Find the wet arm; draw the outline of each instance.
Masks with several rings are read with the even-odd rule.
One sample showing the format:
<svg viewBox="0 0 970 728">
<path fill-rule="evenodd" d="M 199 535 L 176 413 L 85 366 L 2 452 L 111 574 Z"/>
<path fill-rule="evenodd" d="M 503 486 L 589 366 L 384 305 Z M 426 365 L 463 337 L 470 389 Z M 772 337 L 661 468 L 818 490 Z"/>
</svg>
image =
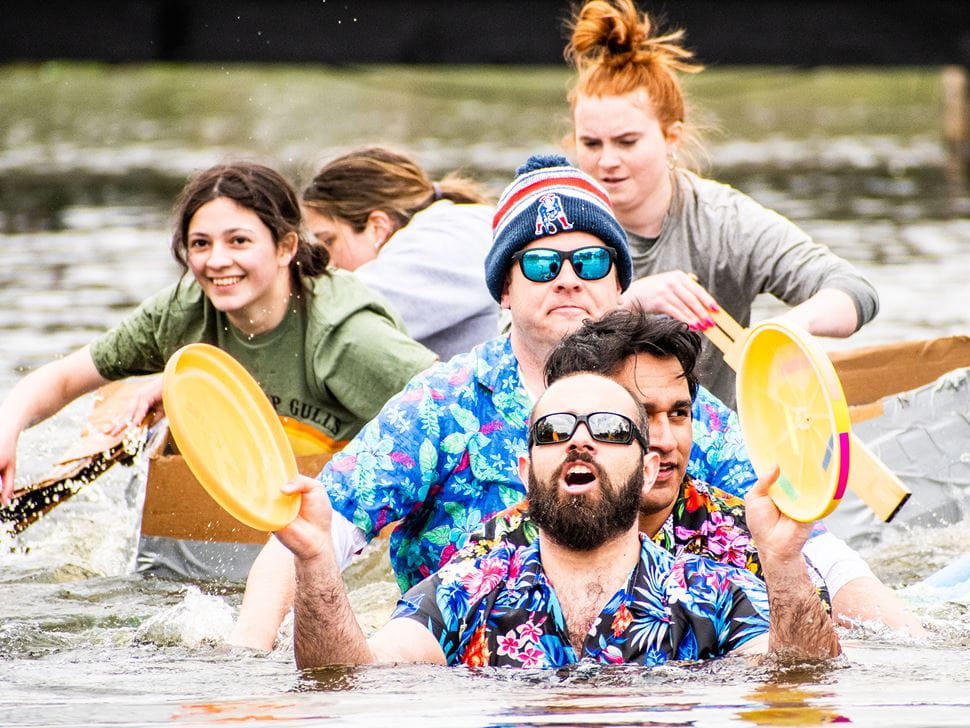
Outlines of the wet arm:
<svg viewBox="0 0 970 728">
<path fill-rule="evenodd" d="M 801 550 L 812 530 L 814 524 L 796 522 L 780 513 L 767 492 L 779 475 L 777 467 L 773 472 L 762 478 L 751 488 L 746 499 L 747 520 L 759 552 L 769 600 L 770 622 L 767 648 L 770 653 L 793 656 L 799 659 L 828 659 L 842 653 L 832 620 L 827 614 L 812 585 Z"/>
<path fill-rule="evenodd" d="M 832 596 L 832 615 L 840 625 L 849 627 L 872 622 L 881 623 L 893 630 L 905 632 L 914 637 L 926 636 L 926 631 L 913 613 L 909 611 L 893 590 L 885 585 L 876 576 L 862 576 L 849 581 Z"/>
<path fill-rule="evenodd" d="M 770 613 L 770 623 L 768 645 L 768 652 L 804 659 L 824 659 L 841 655 L 841 648 L 831 619 L 826 612 L 809 578 L 805 562 L 799 554 L 789 560 L 771 559 L 762 561 L 768 594 Z"/>
<path fill-rule="evenodd" d="M 297 668 L 308 669 L 334 664 L 372 664 L 376 660 L 351 609 L 349 599 L 331 545 L 328 545 L 312 558 L 297 558 L 295 569 L 294 626 L 294 651 Z"/>
<path fill-rule="evenodd" d="M 346 589 L 341 576 L 330 530 L 333 513 L 326 491 L 318 481 L 299 475 L 294 482 L 284 486 L 283 492 L 301 494 L 301 506 L 297 519 L 276 534 L 280 542 L 293 553 L 295 564 L 294 625 L 294 649 L 296 664 L 302 670 L 334 664 L 369 664 L 382 661 L 443 661 L 443 653 L 428 630 L 426 638 L 413 626 L 399 624 L 375 634 L 373 650 L 365 638 L 352 612 Z"/>
<path fill-rule="evenodd" d="M 331 550 L 308 560 L 296 559 L 296 583 L 294 645 L 297 668 L 308 669 L 335 664 L 418 663 L 446 664 L 444 652 L 430 631 L 412 619 L 393 619 L 367 641 L 352 611 L 344 585 Z"/>
<path fill-rule="evenodd" d="M 292 553 L 273 536 L 259 553 L 250 570 L 239 615 L 228 640 L 230 644 L 264 650 L 272 650 L 281 623 L 288 610 L 293 606 L 295 582 L 294 562 Z M 332 544 L 338 565 L 342 569 L 351 563 L 355 553 L 367 543 L 363 533 L 338 513 L 332 515 Z"/>
</svg>

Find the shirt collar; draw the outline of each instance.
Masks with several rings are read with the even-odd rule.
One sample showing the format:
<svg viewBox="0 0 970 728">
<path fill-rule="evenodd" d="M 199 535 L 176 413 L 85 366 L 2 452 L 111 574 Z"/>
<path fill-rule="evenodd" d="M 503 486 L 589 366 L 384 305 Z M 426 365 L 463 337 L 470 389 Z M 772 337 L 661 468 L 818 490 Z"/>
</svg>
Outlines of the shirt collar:
<svg viewBox="0 0 970 728">
<path fill-rule="evenodd" d="M 478 381 L 485 387 L 493 392 L 502 387 L 508 387 L 507 379 L 510 374 L 514 376 L 515 383 L 524 390 L 518 370 L 518 363 L 512 349 L 510 335 L 506 334 L 484 342 L 479 349 L 476 361 L 476 373 Z"/>
<path fill-rule="evenodd" d="M 478 350 L 475 375 L 478 382 L 489 394 L 488 398 L 495 410 L 504 420 L 507 426 L 520 429 L 523 443 L 526 435 L 526 421 L 532 406 L 531 398 L 523 384 L 517 360 L 512 350 L 510 336 L 505 335 L 484 343 Z"/>
</svg>

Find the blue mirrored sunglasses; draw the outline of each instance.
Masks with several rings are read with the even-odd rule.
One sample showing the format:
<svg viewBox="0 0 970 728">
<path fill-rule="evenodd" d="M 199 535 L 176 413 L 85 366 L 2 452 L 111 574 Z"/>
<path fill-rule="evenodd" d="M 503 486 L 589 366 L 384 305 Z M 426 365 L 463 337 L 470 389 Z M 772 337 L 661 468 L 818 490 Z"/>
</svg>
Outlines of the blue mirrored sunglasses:
<svg viewBox="0 0 970 728">
<path fill-rule="evenodd" d="M 521 270 L 526 279 L 535 282 L 547 282 L 556 278 L 562 269 L 563 260 L 568 260 L 579 278 L 587 281 L 603 279 L 610 271 L 616 254 L 612 248 L 591 246 L 568 251 L 539 248 L 519 251 L 512 255 L 512 260 L 518 261 Z"/>
</svg>

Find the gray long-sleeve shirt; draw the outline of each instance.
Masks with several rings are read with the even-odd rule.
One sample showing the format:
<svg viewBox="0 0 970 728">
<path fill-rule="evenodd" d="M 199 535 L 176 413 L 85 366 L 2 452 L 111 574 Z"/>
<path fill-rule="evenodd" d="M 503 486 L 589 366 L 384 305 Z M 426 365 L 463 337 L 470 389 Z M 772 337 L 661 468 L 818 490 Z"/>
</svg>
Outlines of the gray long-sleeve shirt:
<svg viewBox="0 0 970 728">
<path fill-rule="evenodd" d="M 740 324 L 749 326 L 752 302 L 759 293 L 770 293 L 791 306 L 802 303 L 823 288 L 841 289 L 854 300 L 860 326 L 873 319 L 878 310 L 878 294 L 870 282 L 851 264 L 820 244 L 786 218 L 762 206 L 746 195 L 726 185 L 704 179 L 684 170 L 677 170 L 674 176 L 674 196 L 660 235 L 655 241 L 629 233 L 635 278 L 675 270 L 696 274 L 699 281 Z M 735 377 L 718 350 L 705 339 L 699 374 L 704 385 L 726 403 L 735 406 Z"/>
</svg>

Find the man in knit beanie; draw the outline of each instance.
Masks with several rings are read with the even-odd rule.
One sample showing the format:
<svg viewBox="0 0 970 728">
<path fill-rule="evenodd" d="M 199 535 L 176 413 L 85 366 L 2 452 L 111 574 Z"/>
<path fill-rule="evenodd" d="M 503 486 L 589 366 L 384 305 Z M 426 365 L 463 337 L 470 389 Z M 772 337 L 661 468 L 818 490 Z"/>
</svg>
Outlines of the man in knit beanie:
<svg viewBox="0 0 970 728">
<path fill-rule="evenodd" d="M 620 305 L 620 293 L 630 285 L 632 268 L 626 236 L 613 214 L 608 195 L 592 178 L 569 164 L 565 157 L 535 155 L 517 170 L 517 175 L 499 199 L 493 221 L 493 245 L 485 261 L 485 281 L 494 299 L 511 312 L 511 349 L 515 353 L 525 386 L 534 397 L 544 389 L 541 373 L 546 356 L 562 337 L 574 331 L 585 319 L 595 319 Z"/>
<path fill-rule="evenodd" d="M 545 387 L 543 368 L 546 357 L 563 336 L 619 307 L 621 293 L 631 281 L 631 265 L 626 238 L 615 217 L 604 189 L 560 156 L 533 156 L 523 165 L 500 199 L 493 222 L 493 246 L 485 265 L 485 277 L 493 297 L 511 312 L 511 331 L 416 376 L 318 475 L 333 504 L 332 538 L 337 562 L 343 569 L 366 543 L 397 521 L 390 536 L 390 559 L 402 592 L 439 568 L 487 517 L 522 500 L 526 489 L 518 472 L 518 460 L 526 451 L 528 414 Z M 272 538 L 252 568 L 240 617 L 230 639 L 233 643 L 270 649 L 293 593 L 293 556 L 277 540 Z M 702 479 L 714 469 L 750 472 L 750 464 L 735 463 L 736 449 L 718 447 L 709 457 L 697 460 L 706 470 L 695 475 Z M 723 433 L 705 431 L 734 421 L 724 406 L 699 413 L 697 426 L 710 442 L 723 442 Z"/>
<path fill-rule="evenodd" d="M 535 155 L 516 170 L 517 178 L 503 191 L 493 219 L 493 245 L 485 261 L 486 283 L 494 299 L 500 301 L 514 254 L 527 245 L 568 232 L 584 232 L 598 239 L 600 244 L 613 250 L 618 270 L 618 281 L 623 291 L 631 283 L 632 267 L 626 234 L 615 217 L 607 194 L 603 188 L 589 176 L 569 164 L 564 157 L 556 155 Z"/>
</svg>

